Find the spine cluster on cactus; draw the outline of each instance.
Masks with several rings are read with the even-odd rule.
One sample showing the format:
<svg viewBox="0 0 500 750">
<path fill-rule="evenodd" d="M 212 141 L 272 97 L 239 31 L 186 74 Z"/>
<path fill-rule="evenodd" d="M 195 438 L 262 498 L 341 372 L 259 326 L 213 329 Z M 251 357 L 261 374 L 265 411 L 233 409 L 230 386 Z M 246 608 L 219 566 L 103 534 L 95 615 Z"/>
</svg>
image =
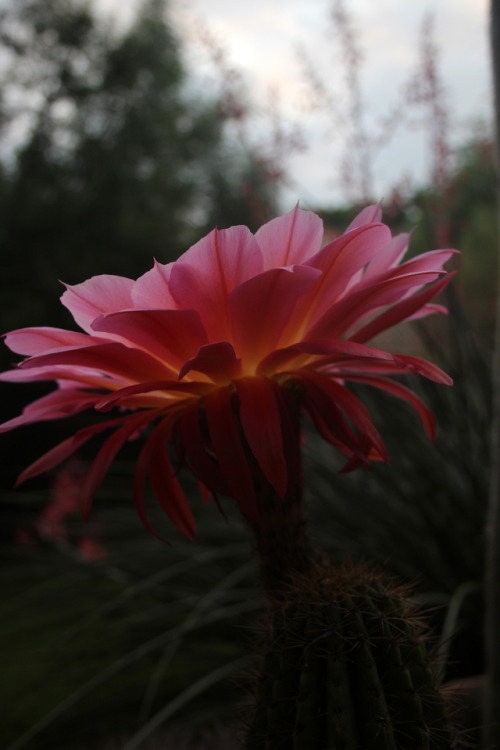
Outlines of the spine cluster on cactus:
<svg viewBox="0 0 500 750">
<path fill-rule="evenodd" d="M 247 738 L 246 750 L 448 750 L 454 746 L 454 735 L 448 722 L 445 702 L 439 690 L 434 665 L 427 646 L 426 628 L 407 592 L 392 584 L 383 583 L 378 574 L 344 565 L 338 568 L 318 566 L 316 577 L 295 577 L 293 594 L 278 601 L 271 607 L 269 628 L 262 669 L 257 686 L 257 706 Z"/>
</svg>

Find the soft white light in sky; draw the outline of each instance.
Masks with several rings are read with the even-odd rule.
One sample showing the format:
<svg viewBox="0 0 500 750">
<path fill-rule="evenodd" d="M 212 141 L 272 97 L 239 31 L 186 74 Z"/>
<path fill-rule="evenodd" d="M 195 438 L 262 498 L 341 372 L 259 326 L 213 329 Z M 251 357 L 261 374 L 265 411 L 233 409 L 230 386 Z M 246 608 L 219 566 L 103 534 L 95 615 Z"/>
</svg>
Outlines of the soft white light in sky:
<svg viewBox="0 0 500 750">
<path fill-rule="evenodd" d="M 297 123 L 304 133 L 307 148 L 304 153 L 291 155 L 287 165 L 291 186 L 284 193 L 286 208 L 298 199 L 307 204 L 332 203 L 345 197 L 338 170 L 342 144 L 336 136 L 335 115 L 312 111 L 308 84 L 297 51 L 298 47 L 303 49 L 326 87 L 335 94 L 345 73 L 335 28 L 330 19 L 332 0 L 255 0 L 243 3 L 233 0 L 170 0 L 171 19 L 187 44 L 187 56 L 196 73 L 203 77 L 210 73 L 209 54 L 200 46 L 199 33 L 200 24 L 212 34 L 225 52 L 229 63 L 242 73 L 246 92 L 257 108 L 265 109 L 271 91 L 285 120 Z M 437 45 L 439 73 L 447 94 L 446 105 L 450 125 L 449 136 L 452 145 L 463 143 L 476 123 L 491 121 L 491 108 L 488 36 L 488 0 L 435 0 L 425 3 L 410 3 L 405 0 L 343 0 L 356 31 L 356 39 L 362 53 L 362 63 L 359 69 L 366 127 L 373 128 L 401 102 L 401 91 L 417 67 L 419 58 L 420 30 L 424 16 L 431 13 L 434 19 L 434 38 Z M 399 130 L 373 160 L 373 191 L 382 199 L 405 174 L 415 183 L 422 184 L 428 178 L 430 169 L 429 129 Z M 126 5 L 115 0 L 99 0 L 100 7 L 113 7 L 117 13 L 125 13 Z M 139 0 L 131 0 L 131 8 Z"/>
</svg>

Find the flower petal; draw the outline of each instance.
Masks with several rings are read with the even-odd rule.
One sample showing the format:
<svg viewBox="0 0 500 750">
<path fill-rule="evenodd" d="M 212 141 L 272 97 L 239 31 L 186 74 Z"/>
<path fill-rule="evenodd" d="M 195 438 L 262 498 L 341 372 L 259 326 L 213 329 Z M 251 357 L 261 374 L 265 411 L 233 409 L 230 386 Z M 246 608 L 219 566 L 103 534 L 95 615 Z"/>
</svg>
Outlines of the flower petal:
<svg viewBox="0 0 500 750">
<path fill-rule="evenodd" d="M 134 475 L 133 484 L 133 495 L 135 508 L 143 524 L 150 534 L 161 541 L 166 542 L 164 538 L 158 535 L 149 522 L 147 515 L 144 493 L 146 481 L 151 469 L 153 455 L 156 444 L 159 442 L 167 441 L 172 428 L 172 421 L 167 417 L 155 427 L 147 439 L 137 459 Z"/>
<path fill-rule="evenodd" d="M 246 227 L 238 226 L 223 230 L 215 230 L 192 247 L 174 263 L 170 275 L 169 288 L 179 307 L 196 310 L 200 315 L 210 340 L 229 340 L 230 325 L 227 295 L 238 285 L 262 271 L 263 264 L 261 251 L 250 231 Z"/>
<path fill-rule="evenodd" d="M 257 375 L 272 375 L 284 369 L 293 369 L 303 365 L 306 360 L 311 358 L 306 355 L 324 355 L 314 361 L 313 366 L 318 367 L 338 358 L 341 362 L 350 357 L 365 357 L 369 359 L 379 359 L 392 361 L 392 355 L 382 350 L 352 341 L 348 341 L 337 339 L 322 339 L 301 342 L 284 348 L 275 350 L 261 361 L 257 370 Z"/>
<path fill-rule="evenodd" d="M 429 438 L 434 442 L 436 435 L 435 421 L 431 411 L 424 401 L 406 386 L 396 381 L 380 377 L 360 375 L 358 376 L 349 378 L 356 382 L 364 383 L 375 387 L 408 402 L 415 410 Z"/>
<path fill-rule="evenodd" d="M 178 307 L 176 302 L 169 292 L 169 277 L 174 263 L 161 264 L 155 260 L 153 268 L 144 274 L 135 281 L 131 291 L 131 296 L 134 308 L 141 309 L 175 309 Z"/>
<path fill-rule="evenodd" d="M 405 370 L 415 374 L 421 375 L 435 382 L 449 386 L 453 385 L 453 381 L 451 377 L 446 374 L 443 370 L 436 365 L 428 361 L 418 357 L 406 355 L 394 355 L 394 359 L 397 364 L 403 366 Z"/>
<path fill-rule="evenodd" d="M 134 280 L 124 277 L 104 274 L 93 277 L 77 285 L 66 285 L 66 290 L 61 297 L 61 301 L 69 310 L 80 327 L 88 333 L 92 333 L 91 324 L 93 320 L 102 314 L 130 308 L 132 307 L 132 299 L 131 294 Z"/>
<path fill-rule="evenodd" d="M 82 445 L 94 436 L 94 435 L 127 421 L 127 417 L 122 417 L 81 429 L 72 436 L 56 446 L 39 458 L 22 472 L 19 476 L 16 482 L 16 486 L 27 480 L 47 471 L 53 468 L 76 451 Z"/>
<path fill-rule="evenodd" d="M 321 272 L 306 266 L 295 266 L 291 268 L 271 269 L 243 283 L 232 292 L 229 297 L 233 328 L 233 337 L 236 352 L 243 358 L 243 372 L 250 374 L 254 371 L 261 359 L 274 349 L 278 343 L 282 334 L 299 299 L 309 291 Z"/>
<path fill-rule="evenodd" d="M 367 206 L 359 213 L 347 228 L 344 234 L 365 225 L 380 222 L 382 217 L 381 203 L 379 203 Z"/>
<path fill-rule="evenodd" d="M 383 331 L 397 324 L 414 316 L 423 308 L 446 287 L 456 273 L 450 273 L 445 277 L 437 281 L 430 286 L 400 301 L 377 316 L 362 327 L 349 337 L 350 341 L 363 342 L 369 340 Z M 440 307 L 440 312 L 444 309 Z"/>
<path fill-rule="evenodd" d="M 192 513 L 183 490 L 175 474 L 164 440 L 157 440 L 154 446 L 149 472 L 153 491 L 162 509 L 183 535 L 191 539 L 196 538 L 196 527 Z"/>
<path fill-rule="evenodd" d="M 74 415 L 94 406 L 100 398 L 99 394 L 90 393 L 77 389 L 57 389 L 56 390 L 36 400 L 27 406 L 19 416 L 0 424 L 0 434 L 21 426 L 41 421 L 52 420 Z"/>
<path fill-rule="evenodd" d="M 101 316 L 92 323 L 92 330 L 109 334 L 116 334 L 125 341 L 145 350 L 162 361 L 167 366 L 177 374 L 179 369 L 186 360 L 194 355 L 202 345 L 207 343 L 207 336 L 198 314 L 193 310 L 140 310 L 122 311 Z"/>
<path fill-rule="evenodd" d="M 279 496 L 284 497 L 287 487 L 287 468 L 283 453 L 282 431 L 280 413 L 273 384 L 266 378 L 253 377 L 240 379 L 235 383 L 240 401 L 240 418 L 246 439 L 264 474 Z"/>
<path fill-rule="evenodd" d="M 323 223 L 319 216 L 309 211 L 301 210 L 297 205 L 294 210 L 283 216 L 274 219 L 264 225 L 256 232 L 255 237 L 262 251 L 264 262 L 264 270 L 297 264 L 302 264 L 320 249 L 323 235 Z"/>
<path fill-rule="evenodd" d="M 120 428 L 109 437 L 102 446 L 94 460 L 86 476 L 79 494 L 81 513 L 86 522 L 88 519 L 94 495 L 102 483 L 109 469 L 110 465 L 125 442 L 139 430 L 144 428 L 156 415 L 149 412 L 134 415 L 126 420 Z"/>
<path fill-rule="evenodd" d="M 191 370 L 205 374 L 216 383 L 223 384 L 229 383 L 233 379 L 239 376 L 241 369 L 241 360 L 237 358 L 232 345 L 228 342 L 219 342 L 201 347 L 195 356 L 188 360 L 181 369 L 178 376 L 180 381 Z"/>
<path fill-rule="evenodd" d="M 364 282 L 391 268 L 395 267 L 404 256 L 408 248 L 409 241 L 411 236 L 410 233 L 402 233 L 392 238 L 389 243 L 378 252 L 372 259 L 366 267 L 363 277 Z"/>
<path fill-rule="evenodd" d="M 372 420 L 371 416 L 368 410 L 360 400 L 344 386 L 334 380 L 312 372 L 302 372 L 299 377 L 305 385 L 306 389 L 310 389 L 314 383 L 315 388 L 320 389 L 328 396 L 345 415 L 361 434 L 366 436 L 370 443 L 384 459 L 388 460 L 387 452 L 382 439 Z"/>
<path fill-rule="evenodd" d="M 164 379 L 169 373 L 167 367 L 145 352 L 141 350 L 129 348 L 118 342 L 114 342 L 75 348 L 70 348 L 33 357 L 20 363 L 19 368 L 27 369 L 57 365 L 76 366 L 88 368 L 136 382 Z"/>
<path fill-rule="evenodd" d="M 84 333 L 69 331 L 62 329 L 47 327 L 39 327 L 35 328 L 25 328 L 12 331 L 5 335 L 5 343 L 13 352 L 24 355 L 35 355 L 43 352 L 66 347 L 79 346 L 84 346 L 92 343 L 92 338 Z M 93 341 L 100 341 L 94 338 Z"/>
<path fill-rule="evenodd" d="M 300 338 L 307 329 L 312 327 L 336 301 L 344 296 L 362 268 L 390 241 L 390 231 L 385 225 L 377 225 L 362 226 L 345 235 L 343 235 L 327 245 L 308 261 L 307 265 L 316 268 L 321 272 L 316 282 L 307 295 L 299 301 L 288 325 L 288 342 L 292 343 L 298 339 L 294 333 L 300 332 Z"/>
<path fill-rule="evenodd" d="M 215 389 L 204 397 L 204 403 L 208 427 L 214 452 L 220 465 L 223 474 L 231 490 L 233 496 L 245 514 L 253 520 L 258 520 L 259 516 L 252 477 L 241 441 L 238 428 L 233 410 L 231 395 L 229 387 Z"/>
<path fill-rule="evenodd" d="M 205 488 L 209 488 L 210 492 L 217 492 L 230 497 L 231 492 L 219 465 L 209 451 L 203 435 L 200 423 L 200 413 L 199 404 L 193 407 L 184 410 L 179 422 L 179 426 L 182 443 L 190 465 L 195 475 Z"/>
<path fill-rule="evenodd" d="M 317 338 L 340 337 L 346 334 L 350 328 L 360 321 L 363 317 L 379 308 L 396 303 L 401 299 L 413 288 L 420 288 L 425 284 L 436 280 L 436 272 L 411 273 L 354 290 L 334 304 L 324 314 L 311 328 L 307 333 L 307 338 Z"/>
<path fill-rule="evenodd" d="M 159 405 L 166 406 L 174 406 L 176 401 L 186 400 L 194 396 L 201 396 L 211 389 L 211 384 L 207 383 L 193 382 L 179 383 L 178 381 L 166 380 L 158 380 L 160 381 L 144 382 L 118 389 L 112 393 L 105 396 L 100 396 L 94 407 L 99 411 L 107 411 L 117 404 L 121 406 L 137 406 L 137 400 L 132 398 L 157 391 L 162 392 L 162 400 Z M 166 396 L 173 393 L 171 404 L 166 401 Z M 130 403 L 128 399 L 133 399 Z M 175 397 L 180 394 L 178 398 Z"/>
</svg>

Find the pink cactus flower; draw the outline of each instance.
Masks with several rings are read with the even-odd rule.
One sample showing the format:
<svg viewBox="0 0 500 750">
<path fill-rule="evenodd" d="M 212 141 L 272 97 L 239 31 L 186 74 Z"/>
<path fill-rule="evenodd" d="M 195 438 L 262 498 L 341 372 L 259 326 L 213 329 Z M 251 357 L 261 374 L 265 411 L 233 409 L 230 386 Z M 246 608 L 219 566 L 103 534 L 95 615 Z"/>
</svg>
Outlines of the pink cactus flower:
<svg viewBox="0 0 500 750">
<path fill-rule="evenodd" d="M 39 421 L 68 417 L 90 409 L 102 416 L 115 409 L 115 414 L 79 431 L 34 462 L 19 476 L 18 483 L 53 468 L 96 434 L 110 430 L 81 487 L 80 502 L 84 517 L 88 516 L 92 500 L 121 446 L 140 432 L 147 435 L 137 460 L 133 488 L 134 502 L 144 524 L 154 535 L 145 510 L 144 490 L 148 477 L 157 500 L 175 525 L 190 538 L 195 534 L 194 519 L 176 473 L 179 464 L 187 466 L 196 475 L 204 499 L 220 494 L 233 497 L 247 516 L 257 520 L 256 487 L 264 481 L 282 498 L 299 479 L 301 410 L 307 415 L 324 438 L 347 457 L 347 469 L 388 458 L 385 446 L 364 404 L 346 387 L 350 381 L 372 385 L 412 404 L 431 439 L 435 436 L 433 416 L 419 397 L 391 376 L 407 373 L 417 374 L 446 385 L 452 380 L 434 364 L 415 356 L 395 355 L 366 344 L 372 337 L 404 320 L 447 311 L 432 301 L 452 278 L 443 266 L 455 251 L 443 248 L 402 262 L 409 240 L 407 233 L 394 237 L 382 222 L 379 205 L 365 208 L 342 235 L 322 248 L 323 227 L 319 216 L 299 208 L 262 226 L 254 235 L 244 226 L 212 231 L 173 263 L 156 265 L 137 280 L 101 274 L 75 286 L 68 286 L 61 298 L 83 333 L 47 327 L 18 329 L 6 335 L 7 347 L 26 357 L 15 370 L 0 374 L 2 381 L 55 380 L 59 388 L 29 405 L 20 416 L 1 425 L 1 432 Z"/>
</svg>

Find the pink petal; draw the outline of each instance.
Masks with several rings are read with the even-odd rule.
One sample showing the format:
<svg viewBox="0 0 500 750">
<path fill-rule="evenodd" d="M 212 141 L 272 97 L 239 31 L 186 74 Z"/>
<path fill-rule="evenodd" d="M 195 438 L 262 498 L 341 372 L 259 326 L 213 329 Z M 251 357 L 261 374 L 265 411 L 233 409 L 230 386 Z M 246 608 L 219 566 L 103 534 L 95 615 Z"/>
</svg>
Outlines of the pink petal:
<svg viewBox="0 0 500 750">
<path fill-rule="evenodd" d="M 125 341 L 147 351 L 159 359 L 176 374 L 184 362 L 195 354 L 202 345 L 207 343 L 207 336 L 198 314 L 193 310 L 154 310 L 136 310 L 113 313 L 97 318 L 92 324 L 93 330 L 110 334 L 116 334 Z"/>
<path fill-rule="evenodd" d="M 426 360 L 417 357 L 405 355 L 394 355 L 394 359 L 396 363 L 403 366 L 406 370 L 416 374 L 421 375 L 435 382 L 442 384 L 452 386 L 453 382 L 452 378 L 445 373 L 436 365 Z"/>
<path fill-rule="evenodd" d="M 19 366 L 27 369 L 57 365 L 85 367 L 132 381 L 150 381 L 154 379 L 164 379 L 169 373 L 167 368 L 157 360 L 142 350 L 129 348 L 116 342 L 69 349 L 39 355 L 23 361 Z"/>
<path fill-rule="evenodd" d="M 131 293 L 134 281 L 125 277 L 110 275 L 98 275 L 78 285 L 66 285 L 66 290 L 61 297 L 61 301 L 69 310 L 80 327 L 88 333 L 92 333 L 91 324 L 93 320 L 102 314 L 130 308 L 132 307 L 132 300 Z"/>
<path fill-rule="evenodd" d="M 425 273 L 408 274 L 354 290 L 334 304 L 317 322 L 307 333 L 307 338 L 323 338 L 334 337 L 338 338 L 346 334 L 351 327 L 366 315 L 375 311 L 379 308 L 395 303 L 407 294 L 409 290 L 415 287 L 419 288 L 425 284 L 436 280 L 436 272 L 423 272 Z"/>
<path fill-rule="evenodd" d="M 142 413 L 131 417 L 115 432 L 109 437 L 103 445 L 95 458 L 91 467 L 87 474 L 80 492 L 80 505 L 83 518 L 87 522 L 90 511 L 94 495 L 102 483 L 114 458 L 127 440 L 136 433 L 138 429 L 142 429 L 157 415 L 154 413 Z"/>
<path fill-rule="evenodd" d="M 233 410 L 230 389 L 227 387 L 215 389 L 205 397 L 204 402 L 208 426 L 214 452 L 220 465 L 223 474 L 231 490 L 232 495 L 246 515 L 253 520 L 258 520 L 259 516 L 252 477 L 241 441 Z"/>
<path fill-rule="evenodd" d="M 347 228 L 345 234 L 353 230 L 368 224 L 379 223 L 382 218 L 381 204 L 379 203 L 365 207 L 355 218 Z"/>
<path fill-rule="evenodd" d="M 440 275 L 444 270 L 444 264 L 454 255 L 458 254 L 458 251 L 450 249 L 439 249 L 422 254 L 405 262 L 397 268 L 393 269 L 393 273 L 404 275 L 411 273 L 435 272 Z"/>
<path fill-rule="evenodd" d="M 233 336 L 236 352 L 242 356 L 244 372 L 251 372 L 262 358 L 275 348 L 299 299 L 309 291 L 320 273 L 318 270 L 305 266 L 295 266 L 291 269 L 272 269 L 264 272 L 242 284 L 231 293 L 229 298 L 233 327 Z"/>
<path fill-rule="evenodd" d="M 125 417 L 112 420 L 81 429 L 77 433 L 56 446 L 50 450 L 38 459 L 20 474 L 16 482 L 16 486 L 25 481 L 51 469 L 73 453 L 82 445 L 95 435 L 101 432 L 117 425 L 121 425 L 127 418 Z"/>
<path fill-rule="evenodd" d="M 144 274 L 135 281 L 132 290 L 131 295 L 134 308 L 141 309 L 175 309 L 179 306 L 169 292 L 169 281 L 173 263 L 161 264 L 155 260 L 153 268 Z"/>
<path fill-rule="evenodd" d="M 367 266 L 362 281 L 366 281 L 385 271 L 397 265 L 404 256 L 408 248 L 410 237 L 410 233 L 403 233 L 392 238 L 389 243 L 376 254 Z"/>
<path fill-rule="evenodd" d="M 66 367 L 59 365 L 39 367 L 31 369 L 19 369 L 22 362 L 16 369 L 0 373 L 0 381 L 9 382 L 40 382 L 48 380 L 56 380 L 60 388 L 67 387 L 75 388 L 74 387 L 106 389 L 118 386 L 123 384 L 120 379 L 106 377 L 79 367 Z"/>
<path fill-rule="evenodd" d="M 37 422 L 62 418 L 76 414 L 86 409 L 93 407 L 100 398 L 99 394 L 94 394 L 76 389 L 58 389 L 38 399 L 27 406 L 21 415 L 10 420 L 0 425 L 0 434 L 21 426 Z"/>
<path fill-rule="evenodd" d="M 311 358 L 306 355 L 325 355 L 319 359 L 312 362 L 312 367 L 318 367 L 329 362 L 333 359 L 344 361 L 346 357 L 364 357 L 372 359 L 392 360 L 392 355 L 381 350 L 351 341 L 322 339 L 301 342 L 285 348 L 275 350 L 261 361 L 257 371 L 257 375 L 271 375 L 283 369 L 295 369 Z"/>
<path fill-rule="evenodd" d="M 421 319 L 430 315 L 438 313 L 444 315 L 448 315 L 449 311 L 447 307 L 443 305 L 435 303 L 430 303 L 425 305 L 419 310 L 412 315 L 407 318 L 407 320 L 412 320 Z"/>
<path fill-rule="evenodd" d="M 380 314 L 350 336 L 350 341 L 363 342 L 369 340 L 383 331 L 405 320 L 415 317 L 421 309 L 426 307 L 427 303 L 441 292 L 451 280 L 455 274 L 451 273 L 444 278 L 436 282 L 430 286 L 402 300 Z M 435 307 L 432 311 L 436 311 Z"/>
<path fill-rule="evenodd" d="M 84 346 L 92 343 L 92 339 L 87 334 L 60 329 L 47 327 L 40 327 L 38 328 L 30 328 L 18 329 L 5 335 L 5 344 L 14 352 L 24 355 L 35 355 L 50 350 L 58 349 L 69 346 Z"/>
<path fill-rule="evenodd" d="M 195 396 L 202 396 L 212 388 L 212 384 L 206 383 L 192 382 L 180 383 L 176 381 L 168 380 L 158 380 L 160 381 L 145 382 L 123 388 L 105 396 L 101 396 L 95 405 L 95 408 L 100 411 L 109 411 L 114 405 L 127 406 L 133 404 L 134 400 L 129 401 L 132 397 L 159 391 L 163 394 L 162 406 L 172 406 L 174 402 L 173 398 L 170 404 L 165 396 L 172 394 L 180 394 L 179 398 L 175 400 L 180 401 L 184 395 L 186 399 Z"/>
<path fill-rule="evenodd" d="M 266 378 L 251 377 L 237 380 L 236 386 L 240 401 L 240 417 L 246 439 L 264 474 L 279 496 L 284 497 L 287 487 L 287 467 L 283 452 L 282 429 L 279 409 L 273 384 Z"/>
<path fill-rule="evenodd" d="M 303 331 L 317 322 L 320 318 L 337 300 L 343 296 L 358 273 L 387 243 L 390 238 L 390 230 L 385 225 L 366 225 L 338 238 L 324 247 L 307 264 L 321 271 L 320 276 L 311 290 L 298 304 L 289 324 L 289 331 Z"/>
<path fill-rule="evenodd" d="M 205 374 L 216 383 L 225 384 L 238 377 L 241 371 L 241 360 L 236 357 L 234 350 L 231 344 L 227 342 L 212 343 L 201 347 L 196 355 L 187 361 L 181 369 L 178 376 L 180 381 L 191 370 Z"/>
<path fill-rule="evenodd" d="M 315 213 L 299 209 L 298 203 L 294 210 L 283 216 L 274 219 L 264 225 L 256 232 L 255 237 L 262 251 L 264 260 L 264 270 L 303 263 L 320 249 L 323 235 L 323 222 Z"/>
<path fill-rule="evenodd" d="M 227 295 L 238 285 L 262 271 L 263 264 L 261 251 L 250 231 L 245 227 L 238 226 L 223 230 L 215 230 L 192 247 L 174 263 L 170 277 L 169 288 L 179 307 L 196 310 L 200 315 L 210 340 L 229 340 L 230 327 Z"/>
</svg>

